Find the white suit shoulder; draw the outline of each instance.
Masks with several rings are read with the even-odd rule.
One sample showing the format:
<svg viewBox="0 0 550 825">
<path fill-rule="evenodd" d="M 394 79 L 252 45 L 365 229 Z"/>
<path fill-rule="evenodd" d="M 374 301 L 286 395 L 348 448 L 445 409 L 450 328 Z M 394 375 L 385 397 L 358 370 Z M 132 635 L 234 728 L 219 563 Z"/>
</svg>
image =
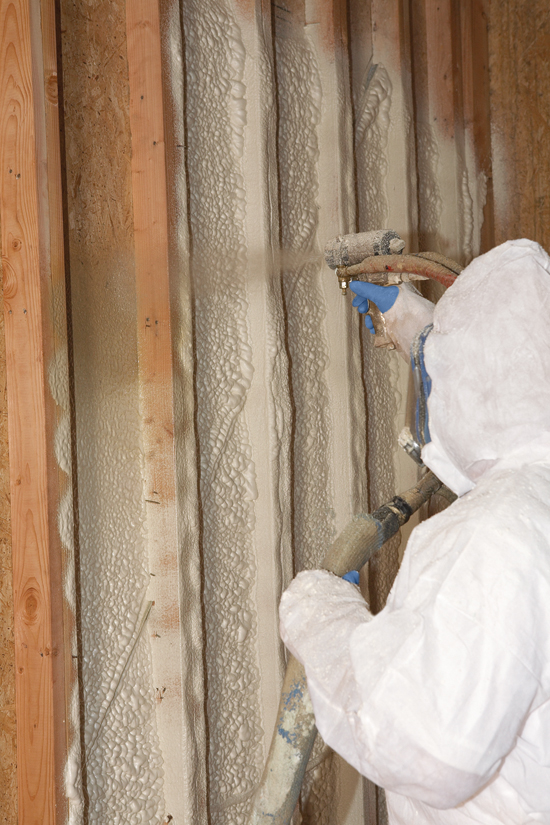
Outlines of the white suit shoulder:
<svg viewBox="0 0 550 825">
<path fill-rule="evenodd" d="M 539 678 L 544 678 L 539 663 L 546 654 L 550 657 L 550 495 L 550 463 L 540 462 L 492 474 L 478 484 L 476 488 L 443 512 L 418 526 L 411 535 L 402 566 L 388 601 L 388 608 L 395 609 L 404 606 L 416 611 L 433 610 L 435 602 L 468 614 L 517 656 Z"/>
</svg>

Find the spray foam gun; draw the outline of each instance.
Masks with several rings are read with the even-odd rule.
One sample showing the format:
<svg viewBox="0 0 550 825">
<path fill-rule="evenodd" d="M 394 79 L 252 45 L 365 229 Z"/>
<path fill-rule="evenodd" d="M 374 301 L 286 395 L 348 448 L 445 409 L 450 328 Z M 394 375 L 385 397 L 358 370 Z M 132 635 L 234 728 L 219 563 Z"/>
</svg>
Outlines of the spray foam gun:
<svg viewBox="0 0 550 825">
<path fill-rule="evenodd" d="M 398 285 L 405 282 L 433 279 L 447 287 L 451 285 L 462 269 L 458 263 L 438 253 L 426 252 L 411 254 L 402 254 L 406 242 L 393 230 L 376 230 L 362 233 L 338 236 L 327 243 L 325 250 L 325 259 L 329 267 L 335 270 L 342 293 L 346 295 L 349 284 L 352 280 L 366 281 L 380 285 Z M 396 348 L 387 331 L 384 316 L 371 301 L 369 311 L 375 330 L 374 343 L 375 347 Z"/>
</svg>

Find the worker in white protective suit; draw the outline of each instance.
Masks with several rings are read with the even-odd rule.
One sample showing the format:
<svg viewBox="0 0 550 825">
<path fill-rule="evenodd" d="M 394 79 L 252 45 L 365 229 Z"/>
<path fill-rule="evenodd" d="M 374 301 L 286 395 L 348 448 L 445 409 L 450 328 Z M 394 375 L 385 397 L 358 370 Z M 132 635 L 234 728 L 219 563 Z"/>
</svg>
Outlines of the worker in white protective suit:
<svg viewBox="0 0 550 825">
<path fill-rule="evenodd" d="M 519 240 L 505 243 L 470 263 L 433 310 L 433 329 L 424 337 L 424 368 L 432 383 L 427 404 L 430 439 L 422 451 L 423 460 L 459 497 L 449 508 L 414 528 L 386 607 L 373 618 L 357 587 L 321 569 L 299 573 L 281 599 L 281 635 L 288 648 L 304 665 L 318 728 L 325 741 L 363 774 L 386 789 L 390 823 L 394 825 L 441 825 L 550 823 L 550 257 L 534 242 Z M 390 334 L 405 350 L 414 316 L 423 326 L 433 309 L 411 288 L 400 287 L 397 299 L 385 313 Z"/>
</svg>

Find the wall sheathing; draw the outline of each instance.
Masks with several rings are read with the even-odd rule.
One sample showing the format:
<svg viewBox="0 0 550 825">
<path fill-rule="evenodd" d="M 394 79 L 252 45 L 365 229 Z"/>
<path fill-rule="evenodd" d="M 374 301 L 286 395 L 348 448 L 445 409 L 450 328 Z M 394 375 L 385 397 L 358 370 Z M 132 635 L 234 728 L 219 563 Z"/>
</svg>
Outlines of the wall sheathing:
<svg viewBox="0 0 550 825">
<path fill-rule="evenodd" d="M 396 430 L 404 423 L 408 372 L 393 354 L 375 351 L 322 261 L 323 242 L 337 233 L 388 226 L 398 230 L 413 251 L 421 246 L 467 260 L 493 243 L 491 153 L 495 162 L 496 239 L 526 233 L 547 244 L 542 66 L 548 11 L 540 9 L 537 39 L 518 36 L 523 2 L 504 3 L 497 17 L 490 11 L 491 123 L 484 4 L 393 0 L 314 2 L 314 0 L 161 2 L 176 527 L 162 554 L 151 513 L 158 503 L 149 489 L 147 429 L 151 425 L 144 407 L 132 148 L 141 135 L 139 123 L 130 129 L 132 61 L 140 57 L 127 48 L 127 9 L 123 0 L 88 4 L 61 0 L 66 214 L 69 244 L 80 592 L 73 594 L 79 609 L 84 753 L 79 767 L 77 749 L 68 776 L 72 822 L 244 824 L 271 738 L 285 656 L 278 638 L 276 608 L 282 587 L 301 568 L 315 565 L 352 512 L 371 509 L 415 480 L 415 468 L 393 448 Z M 319 742 L 309 767 L 295 823 L 368 825 L 384 821 L 383 797 Z M 362 581 L 374 610 L 381 609 L 399 559 L 397 541 Z M 9 701 L 1 709 L 3 748 L 10 748 Z M 58 436 L 57 459 L 62 466 L 69 435 Z M 2 790 L 7 822 L 15 823 L 15 808 Z M 2 676 L 2 696 L 9 699 L 9 680 Z M 67 512 L 58 524 L 71 530 Z"/>
</svg>

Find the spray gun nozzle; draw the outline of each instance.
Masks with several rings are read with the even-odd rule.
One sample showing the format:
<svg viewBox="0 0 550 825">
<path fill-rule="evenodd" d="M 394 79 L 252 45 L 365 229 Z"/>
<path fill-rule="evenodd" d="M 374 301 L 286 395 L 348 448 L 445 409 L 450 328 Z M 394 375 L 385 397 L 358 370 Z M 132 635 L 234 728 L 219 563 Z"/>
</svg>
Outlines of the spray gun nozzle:
<svg viewBox="0 0 550 825">
<path fill-rule="evenodd" d="M 337 273 L 339 284 L 343 296 L 347 295 L 347 290 L 349 286 L 350 280 L 349 276 L 348 276 L 346 267 L 337 267 Z"/>
</svg>

